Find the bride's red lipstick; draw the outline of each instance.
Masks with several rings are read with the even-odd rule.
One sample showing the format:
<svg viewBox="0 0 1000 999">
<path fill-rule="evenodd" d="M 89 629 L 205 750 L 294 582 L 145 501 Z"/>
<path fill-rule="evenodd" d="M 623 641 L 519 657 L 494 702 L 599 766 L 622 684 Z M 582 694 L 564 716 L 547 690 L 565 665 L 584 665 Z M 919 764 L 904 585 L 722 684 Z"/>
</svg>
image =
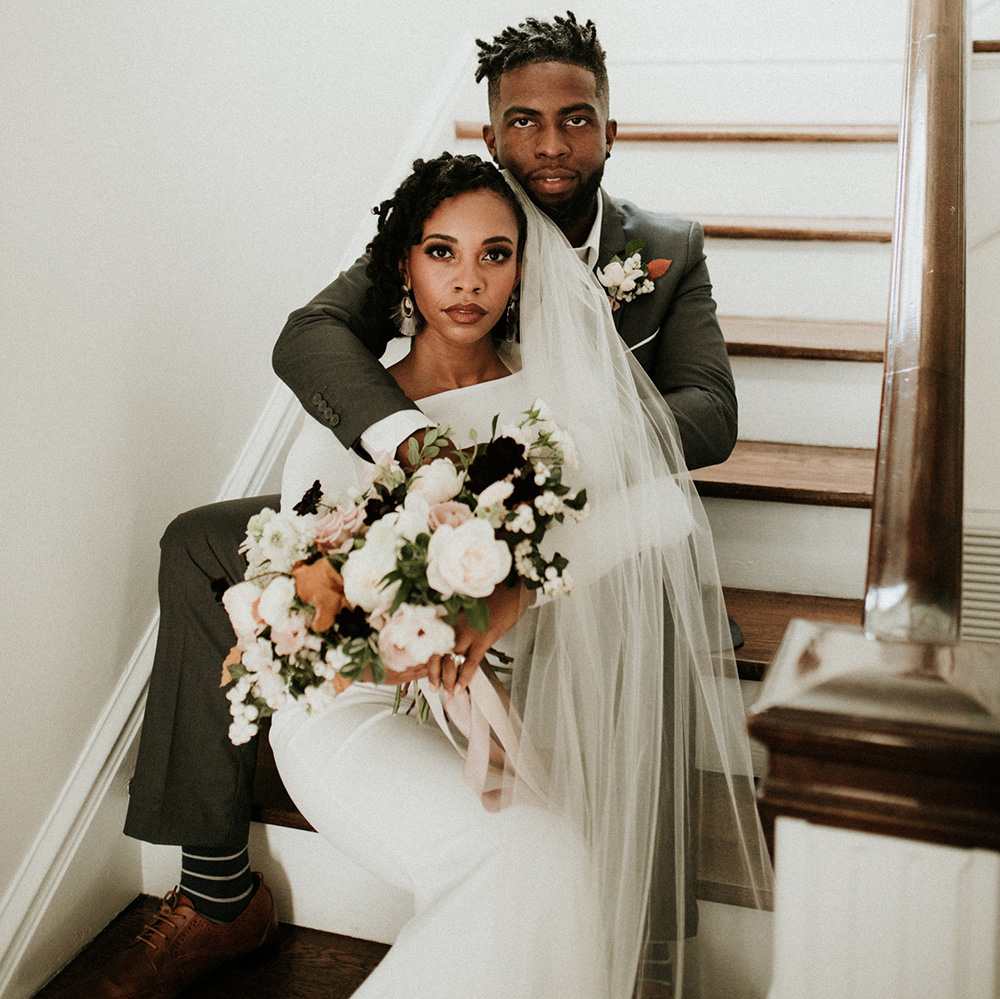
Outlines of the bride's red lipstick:
<svg viewBox="0 0 1000 999">
<path fill-rule="evenodd" d="M 464 324 L 473 324 L 477 322 L 486 314 L 486 310 L 475 303 L 460 303 L 443 310 L 453 321 Z"/>
</svg>

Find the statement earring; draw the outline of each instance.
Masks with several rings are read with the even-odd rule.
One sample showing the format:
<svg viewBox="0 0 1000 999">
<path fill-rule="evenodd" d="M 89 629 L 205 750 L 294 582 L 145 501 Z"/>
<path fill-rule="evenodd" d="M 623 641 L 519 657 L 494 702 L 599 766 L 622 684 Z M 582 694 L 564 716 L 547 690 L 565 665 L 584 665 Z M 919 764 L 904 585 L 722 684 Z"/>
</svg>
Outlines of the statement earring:
<svg viewBox="0 0 1000 999">
<path fill-rule="evenodd" d="M 414 337 L 419 331 L 416 315 L 416 309 L 408 287 L 405 283 L 402 287 L 403 293 L 397 309 L 396 324 L 401 334 L 406 337 Z"/>
<path fill-rule="evenodd" d="M 510 344 L 519 340 L 519 319 L 518 298 L 516 290 L 511 296 L 506 310 L 505 317 L 506 328 L 505 333 L 505 341 Z"/>
</svg>

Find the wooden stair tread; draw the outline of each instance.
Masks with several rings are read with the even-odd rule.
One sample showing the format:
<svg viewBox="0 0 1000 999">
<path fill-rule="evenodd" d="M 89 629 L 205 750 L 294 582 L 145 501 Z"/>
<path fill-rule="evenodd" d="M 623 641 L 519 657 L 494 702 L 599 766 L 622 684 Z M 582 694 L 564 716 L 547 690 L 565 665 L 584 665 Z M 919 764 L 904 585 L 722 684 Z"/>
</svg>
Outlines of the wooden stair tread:
<svg viewBox="0 0 1000 999">
<path fill-rule="evenodd" d="M 861 625 L 863 616 L 863 600 L 725 587 L 724 594 L 727 610 L 740 626 L 744 636 L 744 645 L 735 651 L 740 679 L 759 680 L 773 657 L 789 623 L 794 617 L 845 624 Z"/>
<path fill-rule="evenodd" d="M 706 237 L 715 238 L 799 241 L 892 243 L 892 219 L 851 218 L 727 216 L 706 215 L 679 211 L 672 213 L 682 217 L 695 217 L 702 224 Z"/>
<path fill-rule="evenodd" d="M 871 362 L 881 363 L 884 359 L 885 325 L 878 323 L 840 322 L 796 319 L 720 316 L 719 319 L 730 356 L 778 357 Z"/>
<path fill-rule="evenodd" d="M 641 123 L 619 122 L 616 141 L 621 142 L 845 142 L 853 143 L 898 142 L 898 127 L 893 124 L 852 124 L 842 125 L 804 124 L 749 124 Z M 481 139 L 483 122 L 455 121 L 456 139 Z"/>
<path fill-rule="evenodd" d="M 232 964 L 184 991 L 184 999 L 244 999 L 247 995 L 260 999 L 319 999 L 323 997 L 352 995 L 389 950 L 388 945 L 282 923 L 279 928 L 276 946 L 265 953 L 253 954 Z M 94 941 L 51 982 L 35 995 L 35 999 L 46 999 L 57 994 L 86 996 L 80 983 L 84 976 L 98 969 L 133 940 L 152 919 L 159 907 L 159 900 L 149 896 L 140 896 L 96 937 Z"/>
<path fill-rule="evenodd" d="M 973 53 L 1000 53 L 1000 40 L 978 40 L 973 42 Z"/>
<path fill-rule="evenodd" d="M 871 507 L 875 465 L 875 451 L 870 449 L 749 441 L 738 441 L 730 458 L 725 463 L 696 470 L 691 475 L 701 496 L 745 499 L 846 507 Z"/>
</svg>

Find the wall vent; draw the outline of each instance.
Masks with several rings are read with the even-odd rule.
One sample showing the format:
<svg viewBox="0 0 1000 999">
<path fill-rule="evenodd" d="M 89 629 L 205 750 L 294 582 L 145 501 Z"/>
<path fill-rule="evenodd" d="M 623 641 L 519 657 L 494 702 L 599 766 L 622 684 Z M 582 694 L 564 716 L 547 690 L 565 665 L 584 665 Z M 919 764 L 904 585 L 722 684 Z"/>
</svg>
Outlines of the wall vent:
<svg viewBox="0 0 1000 999">
<path fill-rule="evenodd" d="M 964 536 L 962 616 L 961 628 L 963 640 L 1000 642 L 1000 527 L 967 527 Z"/>
</svg>

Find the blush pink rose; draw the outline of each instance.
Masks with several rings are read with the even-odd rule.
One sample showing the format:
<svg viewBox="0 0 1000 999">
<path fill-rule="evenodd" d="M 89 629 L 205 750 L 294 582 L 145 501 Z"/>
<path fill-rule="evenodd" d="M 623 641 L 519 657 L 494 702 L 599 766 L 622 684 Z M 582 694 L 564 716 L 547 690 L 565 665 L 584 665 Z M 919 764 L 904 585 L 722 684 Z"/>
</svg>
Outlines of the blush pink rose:
<svg viewBox="0 0 1000 999">
<path fill-rule="evenodd" d="M 353 536 L 357 534 L 365 522 L 365 508 L 349 504 L 342 504 L 336 508 L 315 526 L 315 544 L 326 556 L 346 551 Z"/>
<path fill-rule="evenodd" d="M 429 513 L 428 521 L 432 531 L 444 525 L 455 528 L 469 520 L 472 515 L 471 509 L 465 504 L 455 501 L 447 501 L 432 506 Z"/>
<path fill-rule="evenodd" d="M 455 635 L 453 628 L 444 621 L 435 607 L 402 604 L 381 628 L 378 640 L 380 657 L 388 669 L 400 671 L 423 665 L 434 655 L 444 655 L 454 648 Z"/>
</svg>

